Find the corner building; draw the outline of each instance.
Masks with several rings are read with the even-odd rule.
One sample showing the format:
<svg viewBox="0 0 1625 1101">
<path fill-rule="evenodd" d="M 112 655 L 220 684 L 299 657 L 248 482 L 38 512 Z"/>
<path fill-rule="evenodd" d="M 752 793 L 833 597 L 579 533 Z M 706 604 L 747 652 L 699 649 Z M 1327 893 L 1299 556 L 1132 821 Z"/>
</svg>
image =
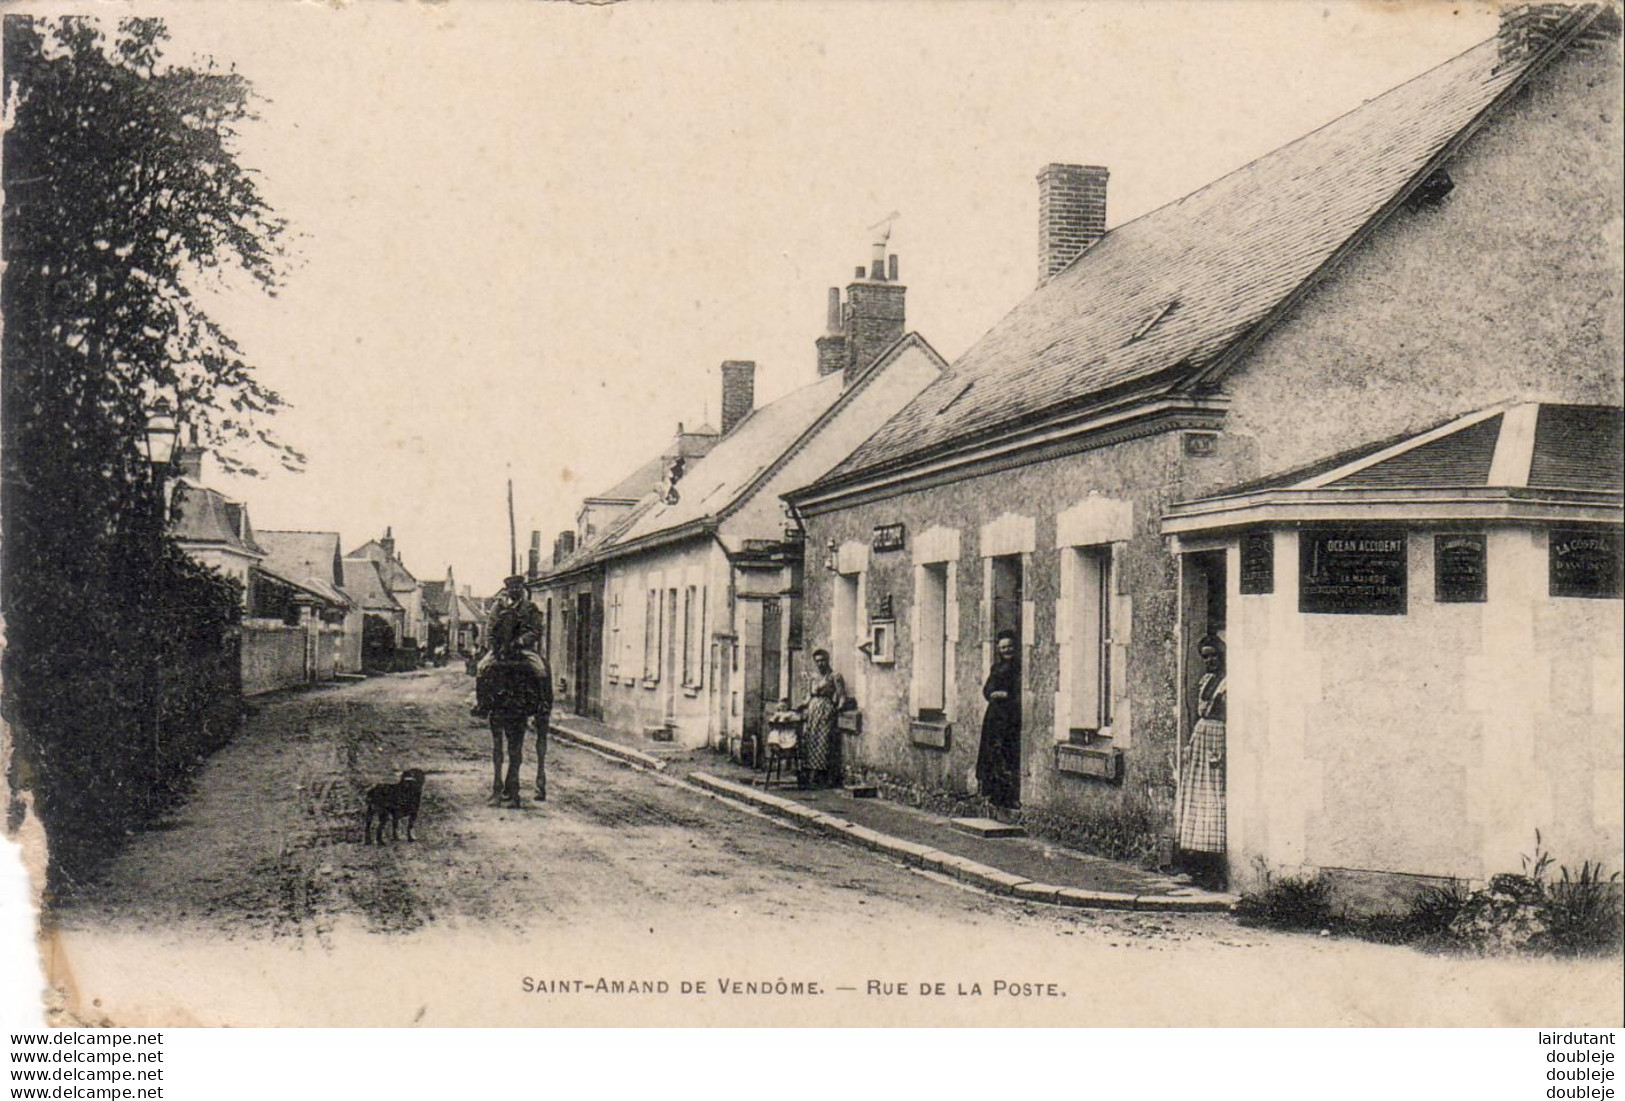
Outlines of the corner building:
<svg viewBox="0 0 1625 1101">
<path fill-rule="evenodd" d="M 1162 521 L 1176 506 L 1380 441 L 1406 438 L 1493 405 L 1538 402 L 1617 408 L 1621 403 L 1619 23 L 1608 9 L 1535 7 L 1509 12 L 1498 36 L 1178 201 L 1105 232 L 1105 169 L 1052 165 L 1041 174 L 1040 285 L 899 414 L 825 477 L 785 495 L 805 519 L 810 550 L 804 585 L 807 646 L 827 645 L 862 709 L 843 750 L 849 773 L 930 801 L 971 795 L 994 638 L 1005 628 L 1019 633 L 1021 665 L 1020 817 L 1123 856 L 1166 854 L 1173 836 L 1181 747 L 1193 721 L 1199 638 L 1230 635 L 1238 557 L 1180 545 Z M 1500 833 L 1496 843 L 1457 846 L 1471 858 L 1432 860 L 1421 836 L 1361 850 L 1365 873 L 1474 879 L 1518 864 Z M 1334 861 L 1255 829 L 1243 852 L 1229 845 L 1230 882 L 1245 887 L 1259 867 L 1299 873 Z M 1317 799 L 1334 808 L 1355 776 L 1328 769 L 1322 791 L 1291 790 L 1290 773 L 1264 770 L 1246 795 L 1256 806 Z M 1574 641 L 1618 683 L 1620 603 L 1600 601 Z M 1368 668 L 1382 642 L 1352 613 L 1335 639 Z M 1567 855 L 1619 863 L 1617 827 L 1602 824 L 1589 837 L 1600 849 Z M 1404 763 L 1380 759 L 1392 732 L 1376 736 L 1361 769 L 1377 773 Z M 1620 756 L 1619 720 L 1607 717 L 1601 765 Z M 1251 655 L 1230 652 L 1231 663 L 1271 677 Z M 1590 521 L 1617 524 L 1617 497 Z M 1487 791 L 1515 780 L 1482 774 Z"/>
</svg>

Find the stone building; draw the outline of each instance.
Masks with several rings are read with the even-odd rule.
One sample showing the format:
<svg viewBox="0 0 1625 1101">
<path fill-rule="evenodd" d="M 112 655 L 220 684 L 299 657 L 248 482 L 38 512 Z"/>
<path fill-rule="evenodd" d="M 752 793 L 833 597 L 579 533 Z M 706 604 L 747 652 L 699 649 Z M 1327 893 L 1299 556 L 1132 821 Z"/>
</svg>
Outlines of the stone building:
<svg viewBox="0 0 1625 1101">
<path fill-rule="evenodd" d="M 429 621 L 424 612 L 422 586 L 418 579 L 406 568 L 396 545 L 391 528 L 387 528 L 382 539 L 370 540 L 350 552 L 346 558 L 367 558 L 374 562 L 388 591 L 403 613 L 401 629 L 397 644 L 402 650 L 427 653 Z"/>
<path fill-rule="evenodd" d="M 790 694 L 799 669 L 803 532 L 779 497 L 786 488 L 814 480 L 840 461 L 939 374 L 945 363 L 921 336 L 905 331 L 905 288 L 881 241 L 868 268 L 858 268 L 845 293 L 831 289 L 827 330 L 816 342 L 816 380 L 762 406 L 754 404 L 754 362 L 723 363 L 720 439 L 620 515 L 596 542 L 565 561 L 547 580 L 549 593 L 563 584 L 576 586 L 557 611 L 571 614 L 574 627 L 552 626 L 555 647 L 572 644 L 580 654 L 595 645 L 600 684 L 596 703 L 605 722 L 698 746 L 708 744 L 753 759 L 765 713 Z M 588 687 L 579 693 L 592 705 L 594 696 Z"/>
<path fill-rule="evenodd" d="M 1021 817 L 1099 840 L 1113 852 L 1153 854 L 1172 837 L 1181 737 L 1190 727 L 1196 644 L 1236 581 L 1235 555 L 1179 556 L 1161 525 L 1178 504 L 1377 441 L 1406 437 L 1499 402 L 1621 405 L 1619 53 L 1617 16 L 1603 8 L 1517 13 L 1494 38 L 1180 200 L 1096 236 L 1078 225 L 1105 227 L 1104 169 L 1052 166 L 1041 175 L 1043 224 L 1039 287 L 896 416 L 829 474 L 787 495 L 828 566 L 806 570 L 807 645 L 827 644 L 862 706 L 861 732 L 846 739 L 848 770 L 917 794 L 971 795 L 994 636 L 1017 631 L 1022 661 Z M 1253 831 L 1243 848 L 1280 868 L 1313 866 L 1304 847 Z M 1517 859 L 1500 837 L 1478 853 L 1475 875 Z M 1426 872 L 1428 861 L 1369 856 L 1381 869 Z M 1320 799 L 1320 792 L 1268 788 L 1254 799 Z M 1619 603 L 1603 603 L 1593 615 L 1618 633 Z M 1617 644 L 1594 643 L 1597 658 L 1617 670 Z M 1611 747 L 1588 759 L 1619 758 L 1618 718 Z M 1258 669 L 1256 655 L 1232 654 L 1239 668 Z M 1231 857 L 1233 883 L 1253 870 Z"/>
</svg>

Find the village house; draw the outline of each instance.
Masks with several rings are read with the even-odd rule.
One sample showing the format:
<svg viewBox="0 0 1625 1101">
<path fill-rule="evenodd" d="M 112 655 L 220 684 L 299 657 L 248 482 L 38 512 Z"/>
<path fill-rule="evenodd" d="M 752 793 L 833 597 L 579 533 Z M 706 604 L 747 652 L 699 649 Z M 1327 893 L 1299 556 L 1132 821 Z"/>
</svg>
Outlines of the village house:
<svg viewBox="0 0 1625 1101">
<path fill-rule="evenodd" d="M 390 592 L 376 561 L 366 557 L 345 557 L 341 562 L 345 591 L 363 613 L 362 644 L 362 667 L 364 672 L 386 672 L 394 667 L 395 652 L 405 634 L 406 611 Z"/>
<path fill-rule="evenodd" d="M 547 564 L 542 562 L 541 533 L 533 532 L 529 565 L 530 589 L 547 625 L 546 653 L 555 679 L 555 698 L 575 713 L 602 719 L 604 567 L 596 552 L 627 526 L 640 504 L 652 505 L 655 497 L 675 485 L 689 465 L 704 457 L 720 436 L 710 425 L 688 431 L 680 422 L 673 438 L 658 454 L 605 492 L 585 499 L 577 513 L 575 528 L 557 534 Z"/>
<path fill-rule="evenodd" d="M 339 674 L 354 674 L 362 671 L 362 643 L 364 608 L 344 590 L 340 533 L 303 531 L 258 531 L 257 538 L 266 555 L 261 567 L 309 595 L 302 603 L 309 610 L 301 613 L 319 637 L 312 643 L 317 651 L 310 656 L 315 679 L 330 679 Z"/>
<path fill-rule="evenodd" d="M 1229 880 L 1254 886 L 1261 869 L 1336 872 L 1353 895 L 1427 876 L 1473 880 L 1517 866 L 1538 825 L 1569 859 L 1621 860 L 1621 776 L 1618 413 L 1621 404 L 1620 193 L 1620 168 L 1618 15 L 1592 7 L 1519 9 L 1492 39 L 1182 199 L 1107 231 L 1105 168 L 1055 164 L 1040 173 L 1040 286 L 830 474 L 789 493 L 813 547 L 804 584 L 808 645 L 827 645 L 862 709 L 843 749 L 848 773 L 912 798 L 972 796 L 995 637 L 1013 631 L 1020 660 L 1019 791 L 1007 815 L 1088 839 L 1114 854 L 1172 856 L 1183 749 L 1196 711 L 1200 639 L 1218 636 L 1228 648 Z M 1488 578 L 1484 599 L 1462 597 L 1474 573 Z"/>
<path fill-rule="evenodd" d="M 300 560 L 277 553 L 279 533 L 256 533 L 247 506 L 203 484 L 204 449 L 186 446 L 176 453 L 177 477 L 168 492 L 168 532 L 182 550 L 199 563 L 241 583 L 244 615 L 239 650 L 242 689 L 246 696 L 291 687 L 334 676 L 350 601 L 342 591 L 305 567 Z"/>
<path fill-rule="evenodd" d="M 444 648 L 441 656 L 445 658 L 473 654 L 478 650 L 482 628 L 485 618 L 483 610 L 476 605 L 467 586 L 459 590 L 452 568 L 448 566 L 445 581 L 422 583 L 422 604 L 428 627 L 427 635 L 431 655 Z"/>
<path fill-rule="evenodd" d="M 709 745 L 755 760 L 766 713 L 792 692 L 800 661 L 800 596 L 803 539 L 799 521 L 779 500 L 784 489 L 815 479 L 838 462 L 938 375 L 945 363 L 921 336 L 905 332 L 904 286 L 882 239 L 868 268 L 859 267 L 845 294 L 831 288 L 827 332 L 816 340 L 816 380 L 760 407 L 755 406 L 755 363 L 729 360 L 722 365 L 720 438 L 701 459 L 667 475 L 664 485 L 625 514 L 587 557 L 602 568 L 601 631 L 590 633 L 601 645 L 601 708 L 604 722 L 695 746 Z"/>
<path fill-rule="evenodd" d="M 428 622 L 424 613 L 422 585 L 406 567 L 397 549 L 391 528 L 387 528 L 382 539 L 370 540 L 348 553 L 347 558 L 367 558 L 375 563 L 386 588 L 403 613 L 401 629 L 396 641 L 397 647 L 403 651 L 411 651 L 418 655 L 426 654 L 428 647 Z M 409 663 L 415 659 L 407 657 Z"/>
</svg>

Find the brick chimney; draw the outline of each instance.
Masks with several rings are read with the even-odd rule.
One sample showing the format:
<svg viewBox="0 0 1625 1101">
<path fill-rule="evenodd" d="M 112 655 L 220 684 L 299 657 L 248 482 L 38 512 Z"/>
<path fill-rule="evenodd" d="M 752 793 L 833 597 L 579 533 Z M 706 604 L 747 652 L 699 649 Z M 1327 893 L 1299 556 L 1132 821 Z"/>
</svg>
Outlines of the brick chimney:
<svg viewBox="0 0 1625 1101">
<path fill-rule="evenodd" d="M 736 426 L 752 412 L 754 405 L 754 381 L 755 363 L 751 361 L 729 360 L 721 364 L 721 418 L 720 433 L 724 438 L 731 433 Z"/>
<path fill-rule="evenodd" d="M 816 340 L 817 356 L 817 370 L 820 378 L 846 370 L 846 343 L 843 327 L 841 293 L 838 287 L 830 287 L 828 294 L 826 332 Z"/>
<path fill-rule="evenodd" d="M 1620 11 L 1612 5 L 1578 5 L 1570 3 L 1523 3 L 1506 6 L 1501 10 L 1499 30 L 1499 68 L 1511 64 L 1521 64 L 1549 47 L 1571 31 L 1578 30 L 1572 46 L 1582 49 L 1603 45 L 1615 49 L 1621 32 Z"/>
<path fill-rule="evenodd" d="M 392 526 L 386 526 L 386 532 L 380 541 L 380 545 L 387 559 L 392 560 L 396 560 L 396 545 L 392 533 Z"/>
<path fill-rule="evenodd" d="M 886 256 L 887 239 L 884 235 L 873 244 L 874 251 L 866 279 L 862 267 L 856 269 L 854 281 L 847 286 L 843 325 L 846 355 L 844 385 L 850 386 L 870 367 L 878 356 L 904 335 L 906 287 L 899 283 L 896 256 Z"/>
<path fill-rule="evenodd" d="M 576 544 L 576 533 L 572 530 L 564 530 L 559 533 L 555 540 L 553 555 L 554 566 L 558 565 L 570 556 L 574 552 Z"/>
<path fill-rule="evenodd" d="M 1038 174 L 1039 192 L 1039 269 L 1038 282 L 1041 286 L 1099 240 L 1105 234 L 1108 168 L 1097 166 L 1051 163 Z"/>
<path fill-rule="evenodd" d="M 528 576 L 533 579 L 539 575 L 541 568 L 541 548 L 542 536 L 540 530 L 532 530 L 528 555 Z"/>
</svg>

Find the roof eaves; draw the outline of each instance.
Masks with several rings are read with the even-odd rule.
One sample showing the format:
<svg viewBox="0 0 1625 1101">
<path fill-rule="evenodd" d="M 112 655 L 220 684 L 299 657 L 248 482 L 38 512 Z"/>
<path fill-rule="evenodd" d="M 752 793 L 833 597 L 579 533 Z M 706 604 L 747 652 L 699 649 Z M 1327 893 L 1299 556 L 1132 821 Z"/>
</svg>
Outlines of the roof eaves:
<svg viewBox="0 0 1625 1101">
<path fill-rule="evenodd" d="M 1191 364 L 1182 361 L 1172 367 L 1156 374 L 1126 381 L 1116 386 L 1091 392 L 1072 401 L 1055 405 L 1044 419 L 1002 423 L 976 433 L 965 435 L 843 473 L 837 468 L 809 485 L 785 494 L 787 499 L 796 500 L 812 494 L 852 489 L 879 478 L 903 474 L 914 468 L 959 455 L 968 455 L 1015 437 L 1070 420 L 1091 418 L 1105 412 L 1130 408 L 1136 404 L 1149 403 L 1181 388 L 1181 383 L 1192 371 Z"/>
</svg>

